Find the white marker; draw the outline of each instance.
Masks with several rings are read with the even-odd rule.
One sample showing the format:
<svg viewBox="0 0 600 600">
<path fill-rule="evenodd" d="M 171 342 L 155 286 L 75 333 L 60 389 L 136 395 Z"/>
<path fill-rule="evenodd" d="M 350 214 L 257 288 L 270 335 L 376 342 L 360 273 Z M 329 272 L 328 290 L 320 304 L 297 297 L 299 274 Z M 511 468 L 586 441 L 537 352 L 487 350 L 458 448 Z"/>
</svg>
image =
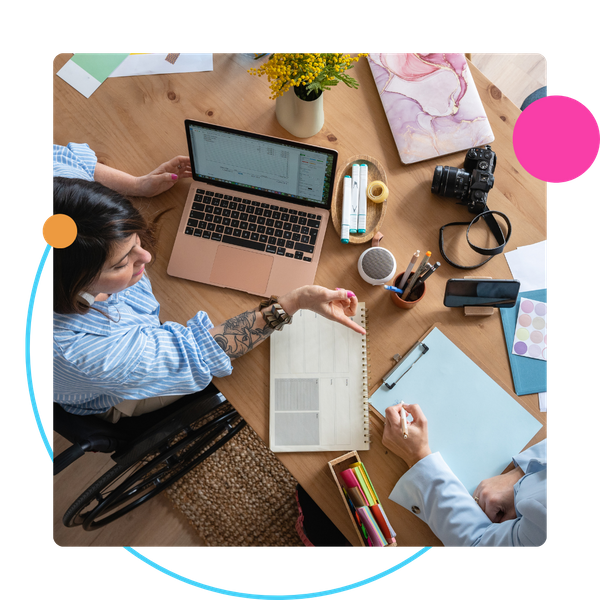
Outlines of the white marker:
<svg viewBox="0 0 600 600">
<path fill-rule="evenodd" d="M 368 166 L 365 164 L 360 164 L 360 175 L 358 211 L 357 229 L 358 233 L 365 233 L 366 231 L 367 196 L 368 176 Z"/>
<path fill-rule="evenodd" d="M 352 166 L 352 176 L 351 199 L 350 229 L 350 233 L 357 233 L 358 208 L 360 175 L 359 165 L 355 163 Z"/>
<path fill-rule="evenodd" d="M 350 222 L 351 208 L 351 192 L 352 178 L 349 176 L 345 176 L 343 183 L 343 200 L 341 226 L 341 243 L 349 243 Z"/>
</svg>

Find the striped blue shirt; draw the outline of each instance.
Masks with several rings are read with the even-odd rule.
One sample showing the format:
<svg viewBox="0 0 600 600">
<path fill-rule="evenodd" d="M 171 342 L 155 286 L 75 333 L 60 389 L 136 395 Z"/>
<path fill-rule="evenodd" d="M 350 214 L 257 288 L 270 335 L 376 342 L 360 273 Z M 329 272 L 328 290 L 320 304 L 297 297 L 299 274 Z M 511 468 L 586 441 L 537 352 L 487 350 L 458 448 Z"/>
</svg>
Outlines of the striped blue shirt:
<svg viewBox="0 0 600 600">
<path fill-rule="evenodd" d="M 54 401 L 62 405 L 68 412 L 84 415 L 106 412 L 109 408 L 125 400 L 134 400 L 157 396 L 188 394 L 205 388 L 214 376 L 219 377 L 229 375 L 232 371 L 231 362 L 209 332 L 213 325 L 204 311 L 200 312 L 187 322 L 187 326 L 172 322 L 160 323 L 159 316 L 160 306 L 153 294 L 149 278 L 145 275 L 138 283 L 93 305 L 105 314 L 92 309 L 85 315 L 54 315 Z M 85 178 L 83 173 L 93 176 L 95 157 L 86 145 L 69 145 L 67 153 L 58 151 L 59 166 L 54 165 L 55 175 Z"/>
<path fill-rule="evenodd" d="M 53 147 L 53 176 L 58 176 L 70 178 L 78 178 L 93 181 L 97 158 L 94 152 L 89 148 L 88 144 L 69 143 L 66 147 L 54 144 Z"/>
</svg>

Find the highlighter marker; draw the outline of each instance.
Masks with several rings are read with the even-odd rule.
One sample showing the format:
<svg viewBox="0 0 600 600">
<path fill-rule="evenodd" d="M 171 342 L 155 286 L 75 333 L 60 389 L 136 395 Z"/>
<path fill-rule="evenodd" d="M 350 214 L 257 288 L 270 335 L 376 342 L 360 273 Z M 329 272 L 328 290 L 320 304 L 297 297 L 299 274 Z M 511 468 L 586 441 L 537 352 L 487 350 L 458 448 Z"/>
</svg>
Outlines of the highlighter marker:
<svg viewBox="0 0 600 600">
<path fill-rule="evenodd" d="M 343 482 L 344 486 L 348 489 L 357 488 L 360 494 L 364 501 L 365 505 L 368 505 L 368 501 L 355 475 L 353 470 L 350 468 L 343 471 L 339 474 Z"/>
<path fill-rule="evenodd" d="M 359 195 L 360 173 L 359 165 L 355 163 L 352 166 L 352 176 L 351 199 L 350 233 L 357 233 L 358 223 L 357 225 L 358 217 L 358 205 Z"/>
<path fill-rule="evenodd" d="M 369 538 L 373 545 L 373 546 L 382 547 L 386 545 L 384 536 L 372 515 L 369 508 L 366 507 L 356 508 L 366 528 Z"/>
<path fill-rule="evenodd" d="M 359 170 L 359 190 L 358 213 L 357 229 L 358 233 L 365 233 L 366 231 L 367 194 L 368 176 L 368 166 L 365 164 L 361 164 Z"/>
<path fill-rule="evenodd" d="M 352 180 L 350 176 L 345 176 L 343 182 L 343 203 L 342 208 L 341 231 L 341 243 L 349 243 L 350 224 L 351 202 L 351 190 Z"/>
</svg>

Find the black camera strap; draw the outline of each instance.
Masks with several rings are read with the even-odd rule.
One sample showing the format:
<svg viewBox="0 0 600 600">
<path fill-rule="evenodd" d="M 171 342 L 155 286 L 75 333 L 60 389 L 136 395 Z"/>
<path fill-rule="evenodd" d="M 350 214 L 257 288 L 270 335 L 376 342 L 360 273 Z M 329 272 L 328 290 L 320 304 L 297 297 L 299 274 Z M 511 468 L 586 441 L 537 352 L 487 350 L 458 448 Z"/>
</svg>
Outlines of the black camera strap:
<svg viewBox="0 0 600 600">
<path fill-rule="evenodd" d="M 498 211 L 487 210 L 477 215 L 471 222 L 460 222 L 448 223 L 440 228 L 439 241 L 439 246 L 442 257 L 451 265 L 457 268 L 466 270 L 473 269 L 480 267 L 487 263 L 494 256 L 501 253 L 508 242 L 510 238 L 512 230 L 510 221 L 506 215 Z M 443 234 L 445 228 L 453 226 L 467 226 L 466 236 L 468 244 L 475 252 L 489 257 L 482 262 L 478 264 L 470 266 L 459 265 L 448 258 L 445 252 Z M 493 234 L 499 246 L 491 248 L 484 248 L 477 246 L 470 241 L 469 236 L 469 232 L 472 226 L 483 218 Z M 506 224 L 507 231 L 506 237 L 495 219 L 494 214 L 503 218 Z"/>
</svg>

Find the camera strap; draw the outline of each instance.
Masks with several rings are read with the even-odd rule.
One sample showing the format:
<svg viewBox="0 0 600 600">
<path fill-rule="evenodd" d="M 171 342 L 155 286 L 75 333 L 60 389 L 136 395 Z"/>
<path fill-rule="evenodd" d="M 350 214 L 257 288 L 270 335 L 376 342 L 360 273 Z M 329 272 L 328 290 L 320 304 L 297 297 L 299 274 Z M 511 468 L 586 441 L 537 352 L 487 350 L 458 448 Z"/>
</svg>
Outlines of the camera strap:
<svg viewBox="0 0 600 600">
<path fill-rule="evenodd" d="M 508 242 L 510 238 L 512 230 L 510 221 L 506 215 L 498 211 L 487 210 L 479 214 L 470 222 L 460 222 L 448 223 L 440 228 L 439 241 L 439 246 L 441 254 L 446 261 L 451 265 L 457 268 L 466 270 L 478 268 L 487 263 L 494 256 L 501 253 Z M 488 257 L 479 264 L 468 266 L 458 264 L 449 259 L 445 252 L 443 234 L 445 228 L 454 226 L 467 226 L 466 236 L 468 244 L 475 252 Z M 484 248 L 477 246 L 470 241 L 469 234 L 471 227 L 478 222 L 482 217 L 493 234 L 499 246 L 491 248 Z M 505 220 L 507 232 L 506 237 L 495 219 L 494 214 Z"/>
</svg>

